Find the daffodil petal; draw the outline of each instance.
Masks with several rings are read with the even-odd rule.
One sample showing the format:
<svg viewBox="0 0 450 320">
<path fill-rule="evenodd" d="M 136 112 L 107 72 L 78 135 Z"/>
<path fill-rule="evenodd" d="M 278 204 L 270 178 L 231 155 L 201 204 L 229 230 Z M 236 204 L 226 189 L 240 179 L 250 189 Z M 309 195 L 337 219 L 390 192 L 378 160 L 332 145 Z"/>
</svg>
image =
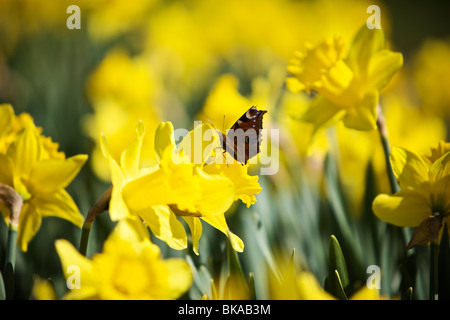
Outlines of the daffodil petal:
<svg viewBox="0 0 450 320">
<path fill-rule="evenodd" d="M 4 134 L 7 133 L 12 125 L 12 123 L 14 116 L 14 111 L 11 105 L 7 104 L 0 104 L 0 129 L 1 127 L 0 134 L 0 140 Z M 0 146 L 1 147 L 1 143 Z M 0 149 L 1 152 L 1 148 Z"/>
<path fill-rule="evenodd" d="M 148 230 L 145 226 L 140 219 L 131 218 L 127 219 L 123 219 L 119 221 L 112 231 L 108 237 L 108 240 L 118 239 L 136 243 L 145 241 L 146 240 L 150 240 Z"/>
<path fill-rule="evenodd" d="M 11 159 L 14 164 L 16 171 L 21 173 L 22 176 L 28 176 L 35 164 L 39 161 L 41 157 L 41 153 L 42 145 L 40 140 L 39 135 L 35 126 L 31 119 L 26 122 L 24 130 L 20 133 L 18 135 L 12 144 L 8 149 L 7 154 Z"/>
<path fill-rule="evenodd" d="M 390 159 L 392 165 L 393 171 L 402 189 L 413 189 L 420 190 L 427 186 L 428 179 L 429 179 L 427 166 L 423 159 L 423 158 L 412 152 L 403 148 L 398 147 L 394 147 L 391 152 Z"/>
<path fill-rule="evenodd" d="M 215 216 L 202 217 L 203 220 L 220 231 L 222 232 L 230 238 L 230 241 L 233 248 L 235 250 L 238 252 L 243 252 L 244 248 L 244 244 L 242 240 L 236 235 L 230 231 L 229 230 L 224 215 L 213 215 Z"/>
<path fill-rule="evenodd" d="M 180 296 L 189 289 L 192 284 L 193 280 L 193 275 L 189 265 L 184 259 L 176 258 L 165 259 L 163 263 L 168 269 L 168 286 L 167 299 L 174 299 Z"/>
<path fill-rule="evenodd" d="M 30 242 L 41 226 L 42 218 L 39 214 L 36 214 L 36 210 L 33 205 L 28 202 L 25 202 L 22 209 L 19 219 L 18 235 L 17 239 L 17 243 L 19 247 L 23 252 L 27 252 L 29 242 Z"/>
<path fill-rule="evenodd" d="M 378 100 L 379 96 L 377 91 L 371 91 L 366 93 L 362 99 L 358 103 L 352 107 L 348 109 L 343 120 L 345 126 L 350 128 L 363 131 L 367 131 L 376 129 L 377 114 L 377 110 Z"/>
<path fill-rule="evenodd" d="M 0 154 L 0 183 L 1 183 L 12 186 L 13 182 L 13 165 L 10 159 L 10 158 L 3 154 Z"/>
<path fill-rule="evenodd" d="M 71 222 L 76 226 L 81 227 L 83 223 L 84 219 L 82 214 L 80 213 L 76 204 L 70 195 L 63 188 L 55 192 L 44 194 L 39 194 L 31 199 L 30 201 L 35 209 L 37 214 L 43 217 L 48 217 L 52 216 L 61 218 Z"/>
<path fill-rule="evenodd" d="M 167 204 L 170 200 L 170 193 L 167 184 L 167 178 L 162 169 L 157 169 L 157 170 L 129 182 L 124 185 L 122 191 L 122 196 L 128 208 L 133 211 L 140 211 L 154 206 Z"/>
<path fill-rule="evenodd" d="M 394 52 L 384 49 L 374 54 L 369 63 L 368 70 L 368 76 L 369 82 L 368 87 L 375 88 L 376 90 L 380 90 L 386 86 L 398 70 L 402 67 L 403 63 L 403 57 L 401 53 Z"/>
<path fill-rule="evenodd" d="M 29 181 L 29 190 L 32 194 L 47 193 L 53 192 L 69 185 L 69 184 L 79 172 L 89 156 L 80 154 L 64 160 L 54 159 L 45 159 L 37 162 L 33 168 Z"/>
<path fill-rule="evenodd" d="M 299 118 L 302 120 L 314 124 L 315 131 L 322 127 L 328 127 L 332 125 L 337 123 L 344 115 L 346 111 L 342 108 L 336 105 L 332 102 L 322 97 L 318 97 L 312 103 L 309 109 Z"/>
<path fill-rule="evenodd" d="M 136 130 L 137 134 L 137 138 L 128 145 L 124 150 L 121 155 L 120 164 L 126 180 L 130 180 L 137 177 L 139 173 L 140 165 L 139 167 L 140 161 L 142 144 L 145 132 L 145 128 L 141 120 L 137 126 Z"/>
<path fill-rule="evenodd" d="M 199 243 L 202 233 L 202 226 L 201 221 L 199 218 L 187 216 L 186 216 L 181 217 L 185 220 L 189 227 L 191 232 L 193 246 L 193 250 L 196 255 L 199 255 L 198 249 Z"/>
<path fill-rule="evenodd" d="M 187 238 L 185 230 L 182 224 L 178 221 L 176 216 L 171 212 L 167 206 L 157 206 L 139 211 L 138 214 L 150 228 L 153 234 L 158 238 L 167 243 L 171 248 L 179 250 L 185 249 L 187 246 Z"/>
<path fill-rule="evenodd" d="M 307 87 L 296 78 L 294 77 L 289 77 L 287 78 L 286 79 L 286 85 L 289 90 L 294 93 L 299 93 L 303 92 L 306 88 Z"/>
<path fill-rule="evenodd" d="M 258 182 L 259 178 L 258 176 L 252 176 L 248 175 L 248 165 L 244 166 L 240 164 L 230 164 L 228 165 L 208 165 L 204 167 L 204 171 L 211 174 L 221 174 L 223 175 L 232 181 L 236 190 L 235 193 L 235 200 L 239 199 L 249 207 L 256 202 L 255 194 L 258 194 L 262 189 Z"/>
<path fill-rule="evenodd" d="M 450 215 L 450 152 L 448 152 L 433 163 L 429 171 L 429 178 L 431 182 L 431 191 L 434 196 L 433 199 L 434 204 L 433 210 L 438 212 L 445 216 Z"/>
<path fill-rule="evenodd" d="M 175 146 L 174 134 L 173 136 L 174 129 L 173 126 L 171 122 L 162 122 L 157 128 L 155 134 L 155 152 L 159 160 L 161 160 L 166 149 L 166 148 L 170 147 L 174 148 Z"/>
<path fill-rule="evenodd" d="M 450 152 L 448 152 L 437 160 L 432 164 L 429 170 L 429 180 L 432 181 L 437 181 L 445 178 L 450 176 Z"/>
<path fill-rule="evenodd" d="M 371 59 L 377 52 L 383 49 L 385 44 L 384 33 L 382 29 L 370 29 L 364 24 L 359 30 L 357 34 L 354 39 L 349 51 L 346 61 L 348 65 L 353 71 L 357 77 L 363 77 L 366 75 L 368 66 Z"/>
<path fill-rule="evenodd" d="M 426 198 L 417 192 L 407 190 L 403 190 L 393 195 L 380 194 L 376 197 L 373 203 L 373 211 L 377 217 L 384 221 L 398 226 L 409 227 L 417 227 L 424 219 L 433 214 L 431 210 L 430 204 Z"/>
<path fill-rule="evenodd" d="M 120 167 L 113 157 L 111 155 L 108 148 L 106 138 L 104 135 L 101 135 L 100 140 L 101 149 L 103 154 L 106 159 L 108 164 L 109 164 L 111 176 L 112 185 L 120 188 L 124 185 L 125 179 L 124 175 Z"/>
<path fill-rule="evenodd" d="M 176 164 L 172 162 L 170 148 L 167 148 L 164 155 L 159 169 L 129 182 L 123 187 L 122 194 L 124 200 L 130 210 L 137 211 L 155 206 L 162 205 L 176 204 L 179 210 L 183 211 L 196 212 L 198 204 L 201 198 L 201 189 L 198 180 L 194 175 L 194 165 L 188 164 Z"/>
<path fill-rule="evenodd" d="M 96 279 L 93 274 L 91 261 L 79 253 L 73 245 L 69 241 L 62 239 L 55 241 L 55 247 L 61 262 L 63 272 L 66 279 L 73 274 L 74 271 L 79 271 L 80 279 L 80 289 L 74 288 L 65 296 L 65 299 L 85 299 L 94 298 L 96 294 L 95 283 L 96 285 Z"/>
<path fill-rule="evenodd" d="M 211 154 L 216 147 L 221 147 L 219 141 L 219 137 L 215 130 L 210 128 L 209 126 L 205 124 L 198 125 L 185 136 L 179 144 L 177 148 L 181 156 L 188 158 L 189 163 L 199 165 L 203 164 L 211 158 Z"/>
<path fill-rule="evenodd" d="M 113 185 L 109 205 L 109 214 L 112 221 L 119 221 L 123 219 L 130 218 L 131 214 L 126 204 L 123 199 L 121 191 L 122 190 L 121 186 L 117 186 Z"/>
<path fill-rule="evenodd" d="M 235 197 L 235 189 L 234 185 L 230 179 L 217 175 L 211 175 L 204 172 L 200 169 L 196 167 L 197 175 L 202 191 L 202 196 L 201 200 L 198 204 L 198 211 L 204 215 L 212 215 L 223 214 L 230 208 L 234 201 Z"/>
</svg>

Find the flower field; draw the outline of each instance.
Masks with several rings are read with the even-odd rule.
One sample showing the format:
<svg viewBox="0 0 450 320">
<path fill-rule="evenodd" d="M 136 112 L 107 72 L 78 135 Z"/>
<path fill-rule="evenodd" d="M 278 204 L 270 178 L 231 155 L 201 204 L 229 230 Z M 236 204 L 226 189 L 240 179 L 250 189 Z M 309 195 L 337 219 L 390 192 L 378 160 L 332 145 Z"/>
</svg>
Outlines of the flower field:
<svg viewBox="0 0 450 320">
<path fill-rule="evenodd" d="M 229 0 L 221 2 L 203 0 L 71 1 L 5 0 L 0 2 L 0 213 L 0 298 L 10 300 L 356 300 L 442 300 L 450 298 L 450 241 L 450 89 L 450 29 L 445 23 L 446 3 L 360 1 L 302 0 Z"/>
</svg>

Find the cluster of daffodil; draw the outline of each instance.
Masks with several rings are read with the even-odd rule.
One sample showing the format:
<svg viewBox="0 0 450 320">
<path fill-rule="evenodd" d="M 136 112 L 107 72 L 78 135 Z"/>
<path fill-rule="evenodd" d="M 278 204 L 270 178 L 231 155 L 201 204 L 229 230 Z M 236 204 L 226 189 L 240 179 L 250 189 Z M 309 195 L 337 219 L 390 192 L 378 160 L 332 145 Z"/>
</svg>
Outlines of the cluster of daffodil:
<svg viewBox="0 0 450 320">
<path fill-rule="evenodd" d="M 449 268 L 450 145 L 445 121 L 449 122 L 450 44 L 443 40 L 427 40 L 408 62 L 389 40 L 390 27 L 383 2 L 381 28 L 367 28 L 367 9 L 374 1 L 310 1 L 230 0 L 219 4 L 208 0 L 182 1 L 137 0 L 75 1 L 81 12 L 81 31 L 65 29 L 68 1 L 49 2 L 4 0 L 0 4 L 0 100 L 13 104 L 0 104 L 0 211 L 6 223 L 0 225 L 1 268 L 0 298 L 71 299 L 263 299 L 328 300 L 448 298 L 449 280 L 441 275 Z M 279 146 L 279 169 L 274 175 L 257 175 L 261 163 L 241 165 L 224 152 L 218 134 L 198 147 L 196 138 L 212 128 L 226 131 L 252 105 L 268 111 L 263 120 L 263 129 L 279 129 L 279 142 L 262 145 L 263 151 Z M 37 64 L 31 58 L 46 55 L 46 43 L 62 49 L 48 54 L 47 59 L 72 57 L 72 52 L 88 52 L 72 61 L 87 60 L 78 68 L 56 68 L 43 57 Z M 190 129 L 179 139 L 176 128 Z M 54 123 L 59 111 L 64 117 L 60 125 Z M 86 155 L 73 150 L 86 150 L 86 144 L 92 144 Z M 68 137 L 75 132 L 87 140 Z M 382 270 L 369 278 L 369 270 Z M 67 104 L 75 108 L 57 111 Z M 45 103 L 32 99 L 42 96 Z M 83 103 L 89 111 L 80 112 Z M 234 161 L 215 161 L 223 157 Z M 30 111 L 16 115 L 17 110 Z"/>
</svg>

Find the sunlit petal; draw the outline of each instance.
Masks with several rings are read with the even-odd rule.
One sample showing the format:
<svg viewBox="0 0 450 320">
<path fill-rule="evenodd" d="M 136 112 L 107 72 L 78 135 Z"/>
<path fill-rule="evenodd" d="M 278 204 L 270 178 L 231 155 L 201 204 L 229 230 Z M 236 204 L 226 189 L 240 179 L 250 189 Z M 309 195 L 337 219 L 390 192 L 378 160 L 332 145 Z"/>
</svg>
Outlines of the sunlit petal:
<svg viewBox="0 0 450 320">
<path fill-rule="evenodd" d="M 377 217 L 384 221 L 398 226 L 411 227 L 417 227 L 424 219 L 433 214 L 429 200 L 417 192 L 404 190 L 392 195 L 381 194 L 376 197 L 373 203 L 373 211 Z"/>
<path fill-rule="evenodd" d="M 32 193 L 48 193 L 67 187 L 79 172 L 84 164 L 87 160 L 87 155 L 77 155 L 64 160 L 50 159 L 42 160 L 36 163 L 31 172 L 31 177 L 29 185 L 29 191 Z"/>
</svg>

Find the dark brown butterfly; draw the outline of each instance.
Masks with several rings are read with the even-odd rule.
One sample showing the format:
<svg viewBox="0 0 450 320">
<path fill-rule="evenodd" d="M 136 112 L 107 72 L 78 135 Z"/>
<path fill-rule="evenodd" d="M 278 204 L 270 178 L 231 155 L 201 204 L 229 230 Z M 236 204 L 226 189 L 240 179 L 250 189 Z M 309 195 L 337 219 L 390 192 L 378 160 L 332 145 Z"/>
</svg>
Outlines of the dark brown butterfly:
<svg viewBox="0 0 450 320">
<path fill-rule="evenodd" d="M 234 159 L 243 164 L 247 164 L 248 160 L 254 157 L 260 152 L 261 134 L 260 130 L 264 127 L 262 126 L 263 115 L 268 111 L 264 110 L 259 110 L 254 106 L 252 106 L 234 123 L 232 127 L 228 130 L 226 135 L 219 131 L 222 141 L 222 149 L 234 157 Z"/>
</svg>

